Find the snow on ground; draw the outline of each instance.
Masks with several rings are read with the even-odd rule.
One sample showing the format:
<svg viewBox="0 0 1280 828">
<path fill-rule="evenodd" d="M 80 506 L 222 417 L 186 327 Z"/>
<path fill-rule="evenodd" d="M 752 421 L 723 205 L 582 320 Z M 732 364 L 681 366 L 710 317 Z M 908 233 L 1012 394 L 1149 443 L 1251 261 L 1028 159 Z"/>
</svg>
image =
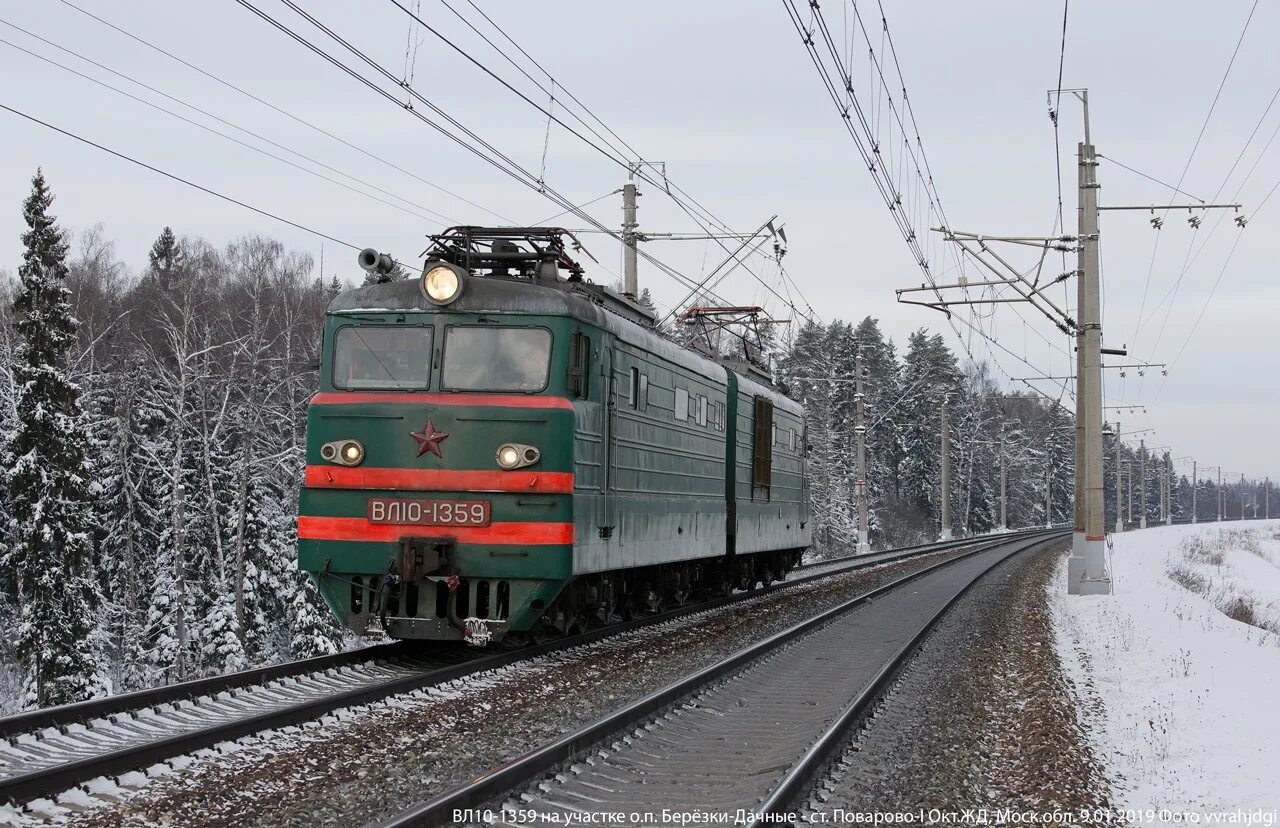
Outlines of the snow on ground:
<svg viewBox="0 0 1280 828">
<path fill-rule="evenodd" d="M 1064 560 L 1050 592 L 1059 654 L 1076 687 L 1082 723 L 1112 780 L 1117 807 L 1124 809 L 1166 809 L 1210 814 L 1262 808 L 1274 818 L 1280 803 L 1280 566 L 1280 520 L 1253 523 L 1162 527 L 1117 535 L 1111 557 L 1115 588 L 1113 596 L 1067 596 Z"/>
</svg>

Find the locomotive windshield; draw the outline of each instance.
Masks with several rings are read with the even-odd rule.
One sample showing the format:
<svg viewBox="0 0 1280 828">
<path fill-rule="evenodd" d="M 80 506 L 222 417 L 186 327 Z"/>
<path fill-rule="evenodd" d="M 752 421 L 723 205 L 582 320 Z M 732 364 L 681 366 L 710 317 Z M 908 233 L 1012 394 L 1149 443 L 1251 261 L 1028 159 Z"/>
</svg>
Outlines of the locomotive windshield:
<svg viewBox="0 0 1280 828">
<path fill-rule="evenodd" d="M 423 389 L 429 386 L 432 355 L 433 327 L 377 326 L 353 326 L 340 327 L 335 336 L 333 382 L 336 388 L 391 390 Z"/>
<path fill-rule="evenodd" d="M 551 347 L 551 333 L 543 328 L 519 328 L 455 326 L 446 329 L 442 387 L 451 390 L 497 391 L 541 391 L 547 384 Z"/>
</svg>

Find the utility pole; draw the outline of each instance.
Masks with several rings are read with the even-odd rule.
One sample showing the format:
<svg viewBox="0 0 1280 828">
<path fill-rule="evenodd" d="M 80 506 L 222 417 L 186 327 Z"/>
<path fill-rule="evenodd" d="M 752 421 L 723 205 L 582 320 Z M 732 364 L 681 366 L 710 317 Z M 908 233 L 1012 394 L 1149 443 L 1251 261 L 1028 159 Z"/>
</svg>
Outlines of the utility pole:
<svg viewBox="0 0 1280 828">
<path fill-rule="evenodd" d="M 1217 520 L 1222 521 L 1221 474 L 1221 465 L 1214 467 L 1205 467 L 1208 469 L 1212 468 L 1217 470 L 1218 474 L 1218 480 L 1217 487 L 1215 490 L 1215 499 L 1217 511 Z"/>
<path fill-rule="evenodd" d="M 1164 469 L 1161 465 L 1156 474 L 1157 495 L 1158 507 L 1158 516 L 1157 520 L 1162 523 L 1164 520 L 1166 510 L 1165 503 Z"/>
<path fill-rule="evenodd" d="M 1097 155 L 1091 140 L 1087 89 L 1058 89 L 1049 91 L 1050 116 L 1057 123 L 1058 115 L 1053 96 L 1065 93 L 1079 100 L 1083 109 L 1083 140 L 1078 146 L 1078 234 L 1050 237 L 979 234 L 947 227 L 935 228 L 986 269 L 989 279 L 976 283 L 967 278 L 943 286 L 930 279 L 930 284 L 896 290 L 900 302 L 917 304 L 950 314 L 950 306 L 1025 302 L 1053 322 L 1065 334 L 1076 337 L 1076 440 L 1074 534 L 1067 571 L 1069 594 L 1111 594 L 1112 577 L 1106 566 L 1102 423 L 1102 339 L 1100 305 L 1099 210 L 1202 210 L 1228 208 L 1239 210 L 1240 205 L 1207 204 L 1118 206 L 1098 206 Z M 1028 270 L 1014 266 L 993 249 L 993 243 L 1019 245 L 1047 253 L 1052 250 L 1077 253 L 1077 268 L 1041 285 L 1043 263 Z M 1077 309 L 1074 317 L 1047 297 L 1047 286 L 1073 277 L 1077 279 Z M 968 292 L 973 287 L 1003 287 L 1002 295 L 974 297 Z M 1104 353 L 1127 357 L 1125 349 L 1109 348 Z M 1116 368 L 1146 368 L 1145 364 L 1110 366 Z M 1192 226 L 1198 226 L 1200 216 L 1192 214 Z M 906 298 L 930 294 L 933 298 Z M 1237 217 L 1242 227 L 1245 217 Z"/>
<path fill-rule="evenodd" d="M 623 204 L 622 239 L 624 247 L 624 293 L 634 301 L 639 295 L 638 280 L 637 236 L 637 189 L 634 180 L 634 170 L 622 188 Z"/>
<path fill-rule="evenodd" d="M 1156 482 L 1158 489 L 1159 521 L 1164 523 L 1167 512 L 1166 485 L 1166 468 L 1162 459 Z"/>
<path fill-rule="evenodd" d="M 1118 419 L 1115 426 L 1116 446 L 1116 532 L 1124 532 L 1126 523 L 1131 526 L 1135 523 L 1134 510 L 1133 462 L 1122 459 L 1123 442 L 1120 423 Z M 1154 429 L 1139 429 L 1130 432 L 1131 436 L 1152 432 Z M 1123 495 L 1122 484 L 1127 480 L 1127 497 Z"/>
<path fill-rule="evenodd" d="M 1051 528 L 1053 523 L 1052 515 L 1051 476 L 1052 455 L 1046 451 L 1045 476 L 1045 497 L 1046 519 L 1046 528 Z"/>
<path fill-rule="evenodd" d="M 1133 462 L 1129 461 L 1129 472 L 1127 476 L 1127 521 L 1131 526 L 1134 522 L 1134 498 L 1133 475 Z"/>
<path fill-rule="evenodd" d="M 1140 464 L 1139 511 L 1140 529 L 1147 529 L 1147 499 L 1146 456 L 1145 440 L 1140 441 L 1140 455 L 1139 460 Z"/>
<path fill-rule="evenodd" d="M 1269 502 L 1270 486 L 1269 477 L 1267 477 L 1265 481 L 1264 497 L 1265 511 L 1264 513 L 1265 519 L 1270 520 Z"/>
<path fill-rule="evenodd" d="M 858 505 L 858 539 L 857 554 L 864 554 L 870 551 L 868 529 L 868 508 L 866 488 L 867 474 L 865 448 L 865 414 L 864 375 L 860 347 L 855 354 L 855 402 L 856 416 L 855 433 L 856 437 L 857 473 L 856 489 Z"/>
<path fill-rule="evenodd" d="M 1002 418 L 1000 431 L 999 460 L 1000 490 L 1000 531 L 1008 531 L 1007 512 L 1007 473 L 1005 439 L 1005 425 Z"/>
<path fill-rule="evenodd" d="M 940 536 L 941 540 L 950 540 L 952 536 L 950 505 L 950 446 L 949 423 L 949 398 L 944 394 L 941 409 L 941 526 Z"/>
<path fill-rule="evenodd" d="M 1197 462 L 1193 460 L 1192 491 L 1191 522 L 1194 524 L 1198 523 L 1197 506 L 1198 476 Z"/>
<path fill-rule="evenodd" d="M 1246 483 L 1245 476 L 1242 472 L 1241 477 L 1241 521 L 1245 520 L 1246 488 Z"/>
<path fill-rule="evenodd" d="M 1097 164 L 1090 135 L 1087 91 L 1078 94 L 1084 109 L 1084 141 L 1078 145 L 1078 194 L 1077 363 L 1076 426 L 1077 430 L 1076 513 L 1071 557 L 1068 563 L 1069 594 L 1111 594 L 1112 580 L 1106 566 L 1103 499 L 1101 323 Z"/>
<path fill-rule="evenodd" d="M 1166 526 L 1171 525 L 1172 515 L 1172 475 L 1171 462 L 1167 453 L 1163 462 L 1164 485 L 1164 522 Z"/>
<path fill-rule="evenodd" d="M 1122 456 L 1121 425 L 1118 418 L 1115 424 L 1115 474 L 1116 478 L 1115 497 L 1115 510 L 1116 514 L 1115 529 L 1116 534 L 1124 532 L 1124 522 L 1122 505 L 1122 473 L 1123 465 Z"/>
</svg>

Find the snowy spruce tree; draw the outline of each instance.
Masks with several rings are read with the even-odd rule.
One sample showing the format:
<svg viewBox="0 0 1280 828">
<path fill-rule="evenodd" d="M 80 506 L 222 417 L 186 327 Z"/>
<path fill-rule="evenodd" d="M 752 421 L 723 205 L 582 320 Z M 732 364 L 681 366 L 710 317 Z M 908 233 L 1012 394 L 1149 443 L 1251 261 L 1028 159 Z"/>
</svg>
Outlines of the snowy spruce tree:
<svg viewBox="0 0 1280 828">
<path fill-rule="evenodd" d="M 341 648 L 343 633 L 336 623 L 332 614 L 325 605 L 309 575 L 297 573 L 298 582 L 290 610 L 292 630 L 290 652 L 296 659 L 335 653 Z"/>
<path fill-rule="evenodd" d="M 67 244 L 49 209 L 54 198 L 39 170 L 22 211 L 28 230 L 21 237 L 25 249 L 12 310 L 19 342 L 14 373 L 18 393 L 15 427 L 7 446 L 13 462 L 6 479 L 11 511 L 11 546 L 6 562 L 17 588 L 21 613 L 15 650 L 26 672 L 27 702 L 44 706 L 84 700 L 105 692 L 105 678 L 93 646 L 95 590 L 92 570 L 93 548 L 89 520 L 92 489 L 90 469 L 85 454 L 88 436 L 80 411 L 79 389 L 67 376 L 67 353 L 75 341 L 77 324 L 71 313 L 65 281 Z"/>
</svg>

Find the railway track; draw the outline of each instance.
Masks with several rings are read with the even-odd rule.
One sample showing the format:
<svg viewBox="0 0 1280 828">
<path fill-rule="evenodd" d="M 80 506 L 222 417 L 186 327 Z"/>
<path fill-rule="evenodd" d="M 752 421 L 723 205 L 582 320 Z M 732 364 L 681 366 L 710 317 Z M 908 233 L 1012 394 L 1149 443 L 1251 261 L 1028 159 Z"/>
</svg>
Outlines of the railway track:
<svg viewBox="0 0 1280 828">
<path fill-rule="evenodd" d="M 955 601 L 999 564 L 1024 551 L 1039 549 L 1069 536 L 1068 530 L 1048 530 L 979 543 L 963 554 L 908 574 L 771 636 L 445 794 L 418 805 L 381 824 L 381 828 L 403 828 L 467 822 L 512 825 L 565 823 L 579 813 L 625 814 L 622 823 L 660 823 L 663 811 L 687 814 L 746 816 L 746 824 L 787 814 L 787 807 L 799 802 L 856 722 L 864 718 L 927 634 Z"/>
<path fill-rule="evenodd" d="M 810 564 L 793 571 L 786 582 L 680 608 L 539 645 L 482 651 L 460 646 L 433 650 L 429 656 L 408 644 L 396 643 L 165 687 L 0 719 L 0 801 L 17 805 L 52 796 L 99 777 L 113 778 L 186 754 L 267 730 L 299 724 L 339 710 L 434 686 L 527 659 L 587 644 L 622 632 L 743 601 L 843 573 L 971 545 L 980 541 L 970 539 L 927 544 Z"/>
</svg>

